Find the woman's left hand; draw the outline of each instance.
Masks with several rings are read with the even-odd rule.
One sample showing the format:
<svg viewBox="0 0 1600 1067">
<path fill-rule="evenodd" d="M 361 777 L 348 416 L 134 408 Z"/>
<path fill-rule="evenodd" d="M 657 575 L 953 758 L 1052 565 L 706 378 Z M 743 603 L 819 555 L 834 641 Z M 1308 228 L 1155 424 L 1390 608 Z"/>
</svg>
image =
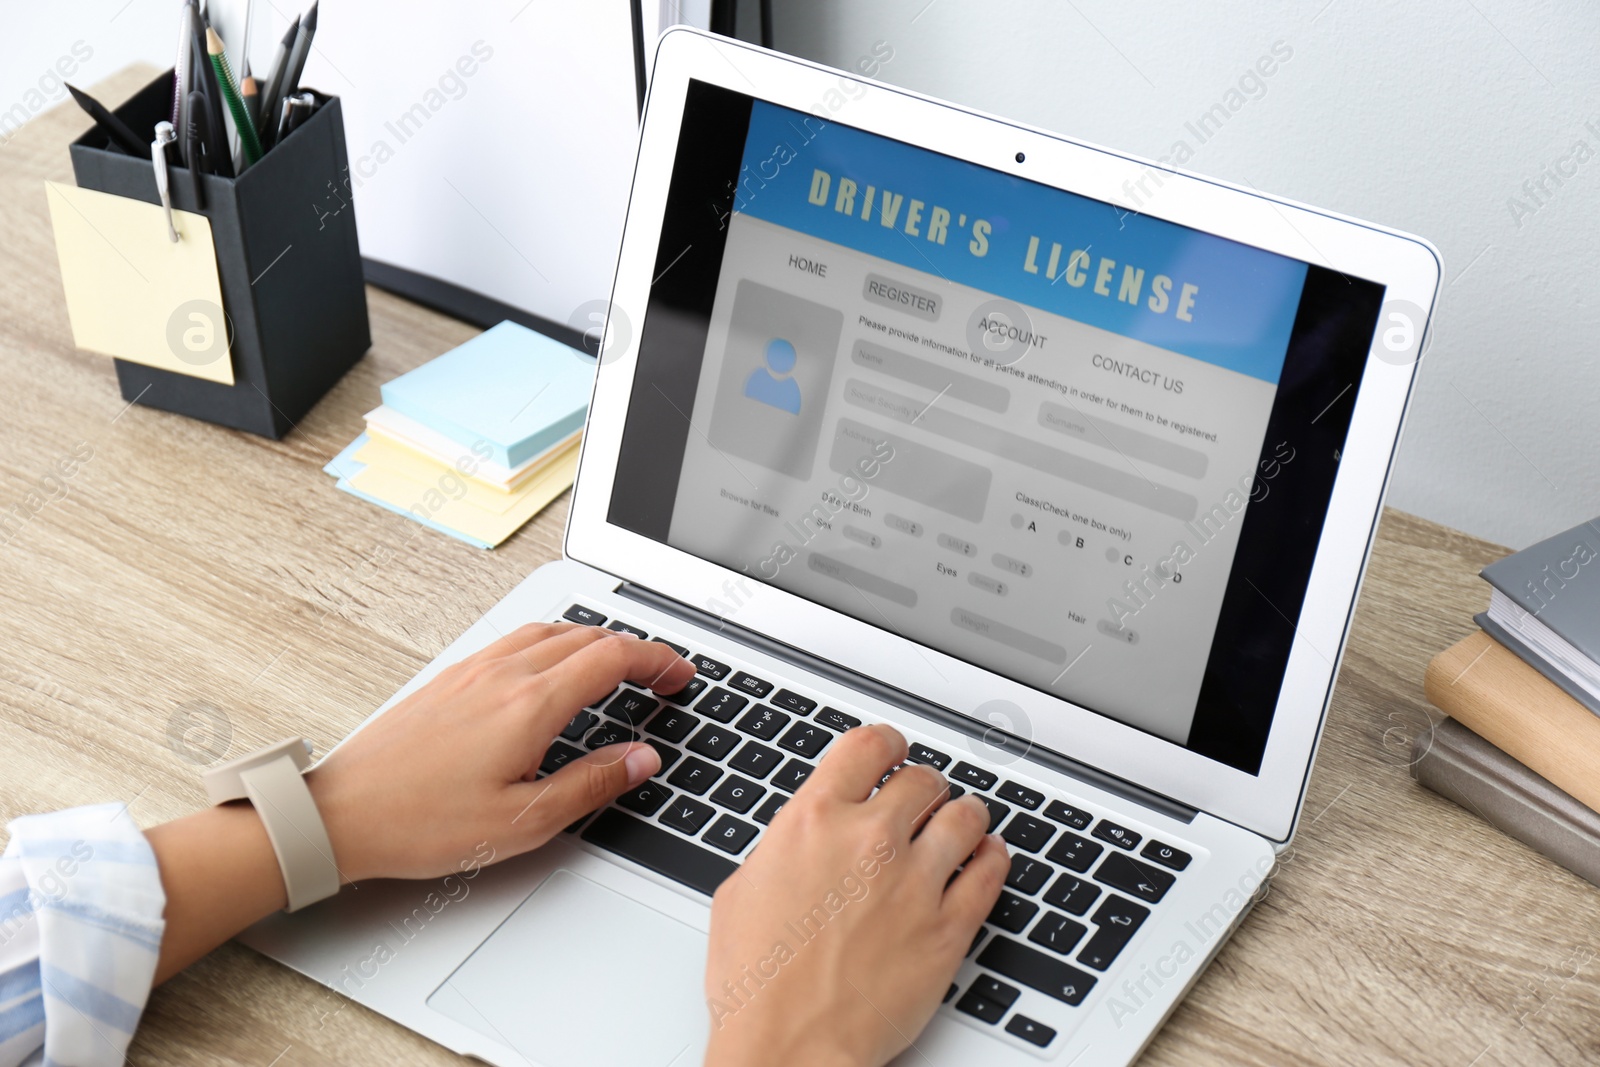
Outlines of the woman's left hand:
<svg viewBox="0 0 1600 1067">
<path fill-rule="evenodd" d="M 420 878 L 438 876 L 529 851 L 551 839 L 569 824 L 658 771 L 660 758 L 648 744 L 634 742 L 603 747 L 537 781 L 533 780 L 550 744 L 578 711 L 601 699 L 625 680 L 671 695 L 694 676 L 693 665 L 663 644 L 599 628 L 560 623 L 527 625 L 447 669 L 347 741 L 306 777 L 328 830 L 336 862 L 345 882 L 374 877 Z"/>
</svg>

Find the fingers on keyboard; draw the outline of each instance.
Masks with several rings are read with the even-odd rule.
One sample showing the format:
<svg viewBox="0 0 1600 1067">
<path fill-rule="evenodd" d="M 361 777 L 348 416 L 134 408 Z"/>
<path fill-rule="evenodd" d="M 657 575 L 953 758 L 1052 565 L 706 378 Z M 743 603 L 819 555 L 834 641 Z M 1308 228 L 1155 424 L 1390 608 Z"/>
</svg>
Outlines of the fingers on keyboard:
<svg viewBox="0 0 1600 1067">
<path fill-rule="evenodd" d="M 930 768 L 914 765 L 907 765 L 889 779 L 878 792 L 872 803 L 886 806 L 893 814 L 897 825 L 902 826 L 908 836 L 924 822 L 948 796 L 948 789 L 942 776 Z"/>
<path fill-rule="evenodd" d="M 944 906 L 962 922 L 981 922 L 986 912 L 997 906 L 998 896 L 1015 896 L 1001 890 L 1009 865 L 1005 846 L 996 838 L 985 836 L 980 841 L 972 857 L 945 889 Z M 1038 905 L 1032 905 L 1036 913 Z"/>
<path fill-rule="evenodd" d="M 933 814 L 914 844 L 914 854 L 924 857 L 929 869 L 945 875 L 952 872 L 972 854 L 984 836 L 988 818 L 986 810 L 979 804 L 971 800 L 945 803 Z"/>
<path fill-rule="evenodd" d="M 977 765 L 904 737 L 888 724 L 870 724 L 788 688 L 696 654 L 697 676 L 676 695 L 658 697 L 640 687 L 615 686 L 571 719 L 547 751 L 538 769 L 548 775 L 590 750 L 642 737 L 661 754 L 662 769 L 596 816 L 572 825 L 584 839 L 707 894 L 729 875 L 802 783 L 890 808 L 912 837 L 913 856 L 945 881 L 945 905 L 951 914 L 978 927 L 968 956 L 989 973 L 950 988 L 948 1007 L 1004 1029 L 1014 1037 L 1043 1048 L 1057 1036 L 1049 1025 L 1013 1011 L 1019 992 L 996 974 L 1076 1008 L 1121 956 L 1151 912 L 1191 863 L 1191 855 Z M 586 627 L 606 626 L 604 615 L 575 605 L 566 617 Z M 659 638 L 675 654 L 683 649 Z M 638 630 L 612 621 L 611 628 Z"/>
<path fill-rule="evenodd" d="M 861 801 L 869 796 L 886 771 L 904 761 L 907 749 L 905 738 L 894 728 L 880 723 L 852 730 L 839 737 L 818 765 L 818 787 L 844 798 Z"/>
</svg>

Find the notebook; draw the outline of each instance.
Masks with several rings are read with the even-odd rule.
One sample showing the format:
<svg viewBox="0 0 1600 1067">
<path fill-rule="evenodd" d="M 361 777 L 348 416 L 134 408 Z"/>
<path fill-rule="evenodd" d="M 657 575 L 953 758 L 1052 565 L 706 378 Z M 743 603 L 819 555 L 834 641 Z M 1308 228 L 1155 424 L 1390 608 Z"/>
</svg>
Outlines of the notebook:
<svg viewBox="0 0 1600 1067">
<path fill-rule="evenodd" d="M 1600 714 L 1600 520 L 1592 520 L 1489 565 L 1480 573 L 1495 588 L 1488 611 L 1478 617 L 1478 623 L 1594 713 Z"/>
</svg>

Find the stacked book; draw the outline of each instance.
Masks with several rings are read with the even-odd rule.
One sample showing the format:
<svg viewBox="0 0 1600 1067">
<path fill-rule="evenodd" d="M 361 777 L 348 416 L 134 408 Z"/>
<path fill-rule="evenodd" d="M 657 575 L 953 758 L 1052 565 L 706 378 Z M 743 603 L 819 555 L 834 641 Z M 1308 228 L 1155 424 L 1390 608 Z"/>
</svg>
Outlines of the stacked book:
<svg viewBox="0 0 1600 1067">
<path fill-rule="evenodd" d="M 1417 740 L 1411 771 L 1420 783 L 1452 799 L 1591 882 L 1600 884 L 1600 641 L 1600 520 L 1593 520 L 1490 565 L 1481 574 L 1492 587 L 1489 609 L 1475 617 L 1481 629 L 1435 657 L 1425 672 L 1427 699 L 1448 716 Z"/>
<path fill-rule="evenodd" d="M 342 490 L 481 548 L 495 548 L 573 484 L 596 362 L 584 353 L 514 323 L 503 322 L 462 345 L 381 387 L 382 405 L 366 415 L 366 430 L 324 468 Z"/>
</svg>

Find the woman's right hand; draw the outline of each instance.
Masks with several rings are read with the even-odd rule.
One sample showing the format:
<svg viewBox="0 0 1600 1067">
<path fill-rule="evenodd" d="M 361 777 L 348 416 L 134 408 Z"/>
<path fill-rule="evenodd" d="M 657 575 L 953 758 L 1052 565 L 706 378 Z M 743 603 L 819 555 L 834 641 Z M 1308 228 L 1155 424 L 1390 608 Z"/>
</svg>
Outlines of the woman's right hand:
<svg viewBox="0 0 1600 1067">
<path fill-rule="evenodd" d="M 950 803 L 944 777 L 928 766 L 906 765 L 874 794 L 883 775 L 907 757 L 906 739 L 890 726 L 862 726 L 843 735 L 773 822 L 758 848 L 714 896 L 706 984 L 711 1032 L 706 1065 L 880 1065 L 910 1046 L 937 1009 L 977 931 L 997 899 L 1010 865 L 1000 839 L 985 833 L 989 811 L 975 795 Z"/>
</svg>

